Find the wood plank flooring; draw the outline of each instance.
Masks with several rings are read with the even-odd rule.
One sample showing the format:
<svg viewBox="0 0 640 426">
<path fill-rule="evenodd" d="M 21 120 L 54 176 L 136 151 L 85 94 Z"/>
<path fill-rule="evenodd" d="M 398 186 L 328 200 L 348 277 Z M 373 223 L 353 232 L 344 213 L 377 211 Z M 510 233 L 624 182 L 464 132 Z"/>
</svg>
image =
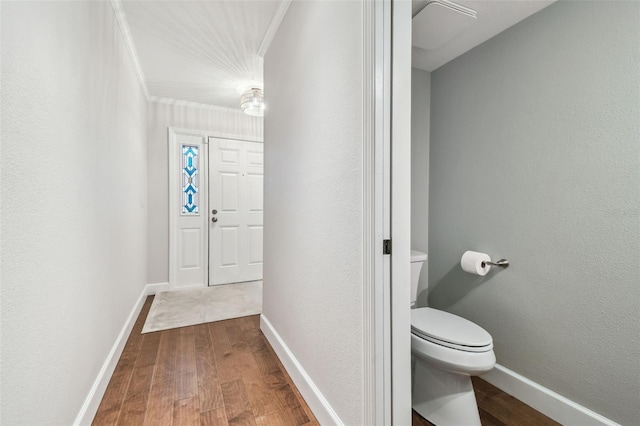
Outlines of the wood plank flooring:
<svg viewBox="0 0 640 426">
<path fill-rule="evenodd" d="M 259 316 L 246 317 L 145 334 L 140 334 L 154 297 L 148 297 L 130 335 L 93 422 L 94 425 L 254 425 L 258 426 L 281 425 L 319 425 L 296 388 L 259 328 Z M 559 424 L 478 377 L 472 377 L 483 426 L 554 426 Z M 434 426 L 414 411 L 412 418 L 412 426 Z"/>
<path fill-rule="evenodd" d="M 483 426 L 558 426 L 561 425 L 510 395 L 501 390 L 478 377 L 472 377 L 473 384 L 479 409 L 480 418 Z M 413 410 L 412 423 L 413 426 L 435 426 Z"/>
<path fill-rule="evenodd" d="M 259 316 L 246 317 L 145 334 L 141 332 L 153 298 L 148 297 L 123 351 L 93 422 L 94 425 L 298 425 L 319 425 L 296 388 L 259 328 Z"/>
</svg>

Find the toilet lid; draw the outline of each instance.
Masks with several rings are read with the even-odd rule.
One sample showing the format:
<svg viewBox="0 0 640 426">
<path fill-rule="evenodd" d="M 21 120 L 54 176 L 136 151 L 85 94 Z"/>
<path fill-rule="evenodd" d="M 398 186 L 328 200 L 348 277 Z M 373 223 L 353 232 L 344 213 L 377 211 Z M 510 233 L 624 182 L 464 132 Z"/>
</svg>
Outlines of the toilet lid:
<svg viewBox="0 0 640 426">
<path fill-rule="evenodd" d="M 470 321 L 455 315 L 446 312 L 431 308 L 419 308 L 411 310 L 411 322 L 412 333 L 426 340 L 451 348 L 473 352 L 482 352 L 490 350 L 493 347 L 491 335 L 478 325 Z"/>
</svg>

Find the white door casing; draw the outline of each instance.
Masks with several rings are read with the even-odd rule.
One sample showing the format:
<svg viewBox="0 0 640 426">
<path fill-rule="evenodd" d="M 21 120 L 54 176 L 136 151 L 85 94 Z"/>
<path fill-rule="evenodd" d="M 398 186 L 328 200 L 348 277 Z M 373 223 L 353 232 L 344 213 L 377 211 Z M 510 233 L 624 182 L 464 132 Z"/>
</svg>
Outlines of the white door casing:
<svg viewBox="0 0 640 426">
<path fill-rule="evenodd" d="M 263 267 L 263 143 L 216 138 L 209 137 L 209 199 L 210 203 L 208 224 L 210 237 L 209 250 L 209 285 L 216 285 L 247 281 L 261 280 Z"/>
<path fill-rule="evenodd" d="M 391 50 L 391 130 L 391 193 L 391 236 L 392 242 L 391 267 L 391 343 L 392 418 L 391 423 L 396 425 L 411 424 L 411 376 L 410 303 L 411 297 L 410 293 L 411 197 L 411 65 L 412 3 L 408 1 L 392 1 Z"/>
<path fill-rule="evenodd" d="M 208 242 L 206 220 L 208 209 L 208 184 L 207 180 L 208 154 L 205 133 L 194 131 L 169 129 L 169 195 L 170 225 L 169 242 L 170 256 L 169 273 L 170 285 L 171 289 L 207 286 L 207 264 Z"/>
</svg>

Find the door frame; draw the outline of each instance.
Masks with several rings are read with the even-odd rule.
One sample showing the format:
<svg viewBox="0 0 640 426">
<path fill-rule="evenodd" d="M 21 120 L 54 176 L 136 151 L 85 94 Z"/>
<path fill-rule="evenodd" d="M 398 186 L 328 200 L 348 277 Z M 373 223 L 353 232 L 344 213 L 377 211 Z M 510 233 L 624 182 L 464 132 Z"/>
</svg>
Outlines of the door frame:
<svg viewBox="0 0 640 426">
<path fill-rule="evenodd" d="M 209 197 L 208 190 L 209 174 L 208 153 L 209 137 L 234 140 L 263 143 L 263 138 L 205 130 L 188 129 L 168 126 L 167 130 L 168 148 L 168 172 L 169 179 L 168 183 L 169 235 L 169 290 L 172 291 L 207 287 L 209 279 L 209 228 L 208 224 L 209 218 Z M 177 282 L 177 270 L 178 252 L 177 239 L 179 211 L 174 208 L 178 202 L 178 194 L 175 190 L 178 184 L 178 173 L 174 173 L 178 168 L 178 158 L 175 154 L 178 147 L 178 139 L 180 135 L 202 137 L 205 149 L 202 155 L 202 164 L 200 178 L 205 185 L 206 191 L 201 192 L 206 195 L 201 200 L 202 212 L 201 216 L 203 228 L 207 230 L 206 235 L 207 242 L 204 246 L 204 280 L 203 285 L 179 286 Z"/>
<path fill-rule="evenodd" d="M 393 251 L 391 257 L 391 339 L 392 401 L 392 424 L 398 425 L 411 424 L 412 412 L 411 339 L 410 329 L 411 325 L 411 285 L 410 259 L 411 245 L 411 94 L 412 36 L 412 1 L 394 0 L 390 3 L 392 8 L 391 31 L 391 92 L 389 102 L 391 106 L 390 121 L 391 142 L 390 189 L 391 238 L 393 242 Z"/>
<path fill-rule="evenodd" d="M 391 425 L 392 402 L 391 397 L 391 337 L 389 256 L 383 256 L 383 240 L 389 238 L 390 216 L 389 212 L 390 200 L 388 189 L 390 174 L 389 152 L 390 142 L 390 110 L 389 106 L 390 84 L 389 62 L 390 44 L 390 1 L 363 2 L 363 192 L 363 417 L 364 425 Z"/>
<path fill-rule="evenodd" d="M 410 269 L 411 155 L 411 2 L 407 0 L 383 0 L 363 3 L 363 88 L 363 141 L 364 145 L 363 164 L 363 347 L 363 419 L 366 425 L 396 425 L 411 424 Z M 383 256 L 383 242 L 386 238 L 392 240 L 392 254 Z"/>
</svg>

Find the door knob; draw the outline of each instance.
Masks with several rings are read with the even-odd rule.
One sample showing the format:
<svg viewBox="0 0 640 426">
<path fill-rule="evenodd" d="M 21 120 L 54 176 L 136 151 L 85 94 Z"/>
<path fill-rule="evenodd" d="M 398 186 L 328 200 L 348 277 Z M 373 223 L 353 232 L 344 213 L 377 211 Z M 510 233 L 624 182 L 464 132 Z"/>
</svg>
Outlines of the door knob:
<svg viewBox="0 0 640 426">
<path fill-rule="evenodd" d="M 214 223 L 218 221 L 219 220 L 215 217 L 213 217 L 212 219 L 212 223 L 213 221 Z"/>
<path fill-rule="evenodd" d="M 215 209 L 213 209 L 212 212 L 213 215 L 217 214 L 217 210 Z"/>
</svg>

